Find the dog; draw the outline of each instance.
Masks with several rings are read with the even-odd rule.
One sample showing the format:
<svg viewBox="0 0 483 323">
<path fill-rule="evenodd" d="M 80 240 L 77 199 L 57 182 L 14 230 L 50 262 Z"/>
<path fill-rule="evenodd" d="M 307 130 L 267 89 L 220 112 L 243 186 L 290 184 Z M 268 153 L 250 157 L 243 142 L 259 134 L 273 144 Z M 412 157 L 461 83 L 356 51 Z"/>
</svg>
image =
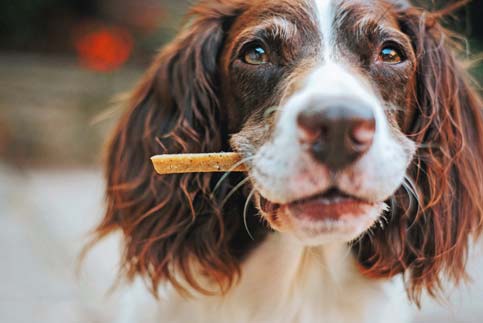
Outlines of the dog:
<svg viewBox="0 0 483 323">
<path fill-rule="evenodd" d="M 446 12 L 429 12 L 402 0 L 209 0 L 195 5 L 185 29 L 161 51 L 128 101 L 128 108 L 119 122 L 108 145 L 106 161 L 107 212 L 96 230 L 96 241 L 118 230 L 122 232 L 124 252 L 121 273 L 131 279 L 140 277 L 158 298 L 159 322 L 409 322 L 409 300 L 418 305 L 422 291 L 439 298 L 445 278 L 455 283 L 464 282 L 469 239 L 478 237 L 483 228 L 483 134 L 482 103 L 459 59 L 450 33 L 438 21 Z M 159 176 L 153 170 L 148 158 L 157 154 L 219 152 L 232 150 L 241 154 L 248 171 L 244 173 L 196 173 Z M 127 321 L 141 321 L 142 311 Z"/>
</svg>

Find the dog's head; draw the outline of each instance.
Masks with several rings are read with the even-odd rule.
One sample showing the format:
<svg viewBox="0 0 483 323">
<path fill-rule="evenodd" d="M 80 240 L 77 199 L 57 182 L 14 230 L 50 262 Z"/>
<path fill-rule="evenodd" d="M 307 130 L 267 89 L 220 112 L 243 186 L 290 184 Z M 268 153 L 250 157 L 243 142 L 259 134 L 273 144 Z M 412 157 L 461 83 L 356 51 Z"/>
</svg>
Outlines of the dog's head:
<svg viewBox="0 0 483 323">
<path fill-rule="evenodd" d="M 125 269 L 129 276 L 139 273 L 152 279 L 154 291 L 160 281 L 168 280 L 182 291 L 188 285 L 200 291 L 210 292 L 198 279 L 200 272 L 218 283 L 224 292 L 233 282 L 240 262 L 268 231 L 259 218 L 265 219 L 271 229 L 292 235 L 308 246 L 337 241 L 350 243 L 363 273 L 376 277 L 388 277 L 403 272 L 407 274 L 411 296 L 417 296 L 422 287 L 434 292 L 440 285 L 440 273 L 444 272 L 457 281 L 463 277 L 468 235 L 482 230 L 483 154 L 483 126 L 480 102 L 465 72 L 455 57 L 447 31 L 437 21 L 438 16 L 396 0 L 353 1 L 335 0 L 259 1 L 206 0 L 193 9 L 192 18 L 185 30 L 162 51 L 131 98 L 129 109 L 120 122 L 109 145 L 107 160 L 107 214 L 97 231 L 100 237 L 120 227 L 125 235 Z M 157 176 L 151 168 L 149 157 L 156 154 L 228 151 L 240 151 L 248 168 L 248 175 L 189 174 Z M 246 223 L 255 236 L 251 241 L 245 231 Z"/>
</svg>

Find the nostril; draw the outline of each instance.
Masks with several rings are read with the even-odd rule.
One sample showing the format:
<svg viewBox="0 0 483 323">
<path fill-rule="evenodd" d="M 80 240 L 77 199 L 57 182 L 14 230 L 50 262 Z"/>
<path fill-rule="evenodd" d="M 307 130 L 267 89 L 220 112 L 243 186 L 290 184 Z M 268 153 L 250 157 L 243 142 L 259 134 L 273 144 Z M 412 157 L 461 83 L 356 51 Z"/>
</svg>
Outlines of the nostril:
<svg viewBox="0 0 483 323">
<path fill-rule="evenodd" d="M 326 136 L 329 130 L 327 125 L 325 125 L 318 120 L 316 115 L 312 113 L 308 112 L 303 112 L 305 113 L 300 113 L 297 117 L 297 122 L 299 130 L 299 138 L 301 142 L 308 143 L 313 143 L 317 141 L 322 137 Z"/>
<path fill-rule="evenodd" d="M 374 139 L 375 131 L 375 122 L 372 118 L 371 120 L 362 120 L 354 123 L 353 128 L 349 131 L 348 135 L 348 139 L 350 144 L 356 152 L 363 152 L 367 151 L 372 144 Z"/>
<path fill-rule="evenodd" d="M 372 145 L 374 140 L 376 124 L 372 108 L 359 102 L 339 98 L 334 100 L 325 100 L 316 106 L 311 106 L 297 114 L 297 121 L 299 140 L 316 161 L 325 164 L 330 170 L 340 170 L 353 163 L 367 152 Z"/>
<path fill-rule="evenodd" d="M 300 141 L 303 142 L 308 143 L 312 143 L 318 140 L 318 139 L 321 135 L 321 130 L 319 129 L 312 129 L 301 127 L 300 126 L 299 137 Z"/>
</svg>

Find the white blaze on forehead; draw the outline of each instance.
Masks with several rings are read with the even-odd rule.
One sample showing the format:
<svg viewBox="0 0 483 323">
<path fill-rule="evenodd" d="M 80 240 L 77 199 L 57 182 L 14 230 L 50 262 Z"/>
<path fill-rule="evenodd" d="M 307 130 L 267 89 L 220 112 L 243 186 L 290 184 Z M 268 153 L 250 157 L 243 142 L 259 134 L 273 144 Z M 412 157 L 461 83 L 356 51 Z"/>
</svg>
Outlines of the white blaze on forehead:
<svg viewBox="0 0 483 323">
<path fill-rule="evenodd" d="M 316 6 L 317 12 L 317 16 L 319 21 L 320 31 L 322 36 L 323 46 L 323 53 L 325 61 L 329 60 L 331 56 L 334 43 L 333 41 L 334 37 L 333 23 L 335 18 L 334 15 L 334 0 L 314 0 Z"/>
</svg>

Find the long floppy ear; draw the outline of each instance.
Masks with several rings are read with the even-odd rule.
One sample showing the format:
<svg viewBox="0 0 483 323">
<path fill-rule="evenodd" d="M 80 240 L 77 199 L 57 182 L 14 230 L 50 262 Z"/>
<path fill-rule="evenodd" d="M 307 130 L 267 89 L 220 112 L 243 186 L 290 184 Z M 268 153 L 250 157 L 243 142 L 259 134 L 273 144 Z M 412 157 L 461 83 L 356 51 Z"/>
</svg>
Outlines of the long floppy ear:
<svg viewBox="0 0 483 323">
<path fill-rule="evenodd" d="M 193 9 L 191 19 L 186 30 L 161 52 L 130 99 L 128 111 L 123 115 L 108 146 L 106 163 L 107 187 L 107 212 L 96 232 L 98 240 L 117 228 L 124 233 L 124 272 L 129 277 L 139 274 L 148 279 L 155 294 L 159 283 L 168 281 L 181 291 L 195 290 L 205 293 L 224 291 L 233 283 L 238 272 L 238 260 L 241 250 L 233 250 L 241 225 L 240 218 L 243 208 L 234 202 L 230 207 L 231 212 L 222 212 L 220 201 L 230 188 L 230 179 L 224 180 L 214 196 L 212 190 L 220 175 L 205 174 L 156 175 L 150 163 L 151 155 L 166 153 L 185 153 L 216 152 L 229 149 L 227 135 L 223 125 L 223 114 L 219 106 L 217 65 L 219 55 L 224 39 L 226 26 L 242 9 L 240 4 L 220 0 L 203 3 Z M 217 283 L 218 288 L 214 292 L 205 281 Z M 244 201 L 241 196 L 233 200 Z M 198 281 L 201 273 L 204 282 Z"/>
<path fill-rule="evenodd" d="M 403 31 L 412 39 L 417 58 L 417 66 L 412 93 L 408 94 L 408 106 L 403 116 L 405 133 L 418 144 L 419 150 L 408 171 L 408 180 L 396 195 L 391 213 L 387 214 L 388 222 L 384 228 L 374 228 L 373 234 L 363 237 L 354 248 L 367 274 L 378 277 L 404 273 L 410 298 L 418 303 L 423 288 L 435 297 L 442 291 L 443 274 L 456 284 L 466 278 L 465 265 L 467 258 L 469 238 L 478 238 L 483 229 L 483 132 L 482 103 L 477 93 L 471 86 L 471 79 L 455 56 L 455 44 L 451 41 L 449 32 L 440 25 L 437 14 L 432 14 L 419 9 L 410 8 L 401 13 L 400 21 Z"/>
</svg>

